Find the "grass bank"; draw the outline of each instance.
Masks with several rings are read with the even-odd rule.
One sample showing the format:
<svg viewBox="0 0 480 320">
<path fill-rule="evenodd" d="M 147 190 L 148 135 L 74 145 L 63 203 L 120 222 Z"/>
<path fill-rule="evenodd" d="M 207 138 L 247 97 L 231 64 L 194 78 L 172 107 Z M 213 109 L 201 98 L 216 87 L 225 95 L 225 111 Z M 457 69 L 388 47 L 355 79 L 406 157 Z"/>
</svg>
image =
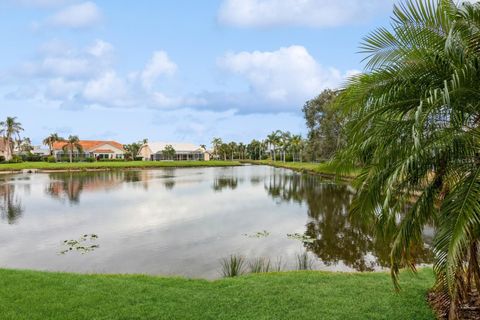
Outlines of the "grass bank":
<svg viewBox="0 0 480 320">
<path fill-rule="evenodd" d="M 331 164 L 327 163 L 322 163 L 300 162 L 287 162 L 267 160 L 259 160 L 253 161 L 247 160 L 249 161 L 242 161 L 240 162 L 262 165 L 268 165 L 276 167 L 291 169 L 297 171 L 329 176 L 335 176 L 336 174 L 335 170 Z M 358 174 L 360 170 L 356 170 L 346 175 L 342 175 L 341 178 L 350 179 L 355 178 Z"/>
<path fill-rule="evenodd" d="M 342 273 L 296 272 L 261 274 L 213 281 L 122 275 L 86 275 L 9 270 L 0 270 L 0 312 L 3 320 L 84 319 L 356 319 L 399 319 L 435 319 L 426 301 L 426 293 L 433 283 L 432 269 L 423 269 L 415 276 L 405 273 L 401 278 L 403 291 L 395 294 L 389 275 L 385 273 L 346 274 Z"/>
<path fill-rule="evenodd" d="M 11 164 L 0 164 L 0 171 L 19 171 L 27 169 L 54 170 L 95 170 L 102 169 L 106 170 L 115 169 L 146 168 L 184 167 L 214 167 L 233 166 L 240 165 L 240 163 L 236 161 L 132 161 L 118 162 L 100 161 L 89 163 L 90 162 L 67 163 L 27 162 Z"/>
</svg>

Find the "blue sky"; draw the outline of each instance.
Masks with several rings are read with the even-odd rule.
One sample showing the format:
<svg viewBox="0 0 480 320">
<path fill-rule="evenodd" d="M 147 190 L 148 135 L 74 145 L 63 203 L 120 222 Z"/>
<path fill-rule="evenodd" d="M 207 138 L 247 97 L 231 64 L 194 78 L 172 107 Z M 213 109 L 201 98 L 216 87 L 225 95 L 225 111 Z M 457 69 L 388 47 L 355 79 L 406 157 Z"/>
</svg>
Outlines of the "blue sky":
<svg viewBox="0 0 480 320">
<path fill-rule="evenodd" d="M 339 88 L 348 75 L 362 70 L 361 55 L 357 53 L 361 39 L 376 27 L 387 25 L 393 3 L 389 0 L 206 0 L 117 1 L 109 0 L 88 1 L 66 0 L 0 0 L 0 37 L 3 41 L 0 63 L 0 118 L 16 115 L 25 127 L 25 135 L 37 143 L 53 131 L 65 136 L 75 134 L 84 139 L 111 139 L 127 143 L 147 138 L 151 140 L 184 141 L 209 144 L 213 136 L 221 136 L 224 140 L 249 141 L 254 138 L 262 138 L 271 131 L 278 129 L 305 134 L 304 121 L 301 112 L 302 104 L 326 88 Z"/>
</svg>

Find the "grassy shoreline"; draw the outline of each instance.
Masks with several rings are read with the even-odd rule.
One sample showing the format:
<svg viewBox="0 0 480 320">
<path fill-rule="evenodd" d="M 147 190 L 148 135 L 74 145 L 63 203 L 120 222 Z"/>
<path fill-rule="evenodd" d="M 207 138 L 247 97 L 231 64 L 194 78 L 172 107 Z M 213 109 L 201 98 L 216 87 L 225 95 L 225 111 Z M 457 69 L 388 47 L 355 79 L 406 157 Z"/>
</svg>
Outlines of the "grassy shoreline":
<svg viewBox="0 0 480 320">
<path fill-rule="evenodd" d="M 35 169 L 49 171 L 61 170 L 65 171 L 94 170 L 110 170 L 133 169 L 167 168 L 178 167 L 178 168 L 191 167 L 215 167 L 236 166 L 241 165 L 240 162 L 234 161 L 149 161 L 107 162 L 94 162 L 62 163 L 34 162 L 28 162 L 9 164 L 0 164 L 0 172 L 14 172 Z"/>
<path fill-rule="evenodd" d="M 267 165 L 275 167 L 282 168 L 290 169 L 295 171 L 314 174 L 326 176 L 331 177 L 335 177 L 337 176 L 334 168 L 328 163 L 297 162 L 287 162 L 267 160 L 241 160 L 240 162 L 244 163 L 248 163 L 258 165 Z M 343 180 L 351 180 L 355 178 L 358 174 L 358 170 L 347 174 L 337 177 Z"/>
<path fill-rule="evenodd" d="M 399 294 L 394 291 L 390 276 L 386 273 L 333 273 L 313 271 L 257 274 L 213 281 L 134 275 L 86 275 L 0 269 L 0 313 L 5 320 L 14 319 L 201 319 L 400 319 L 436 319 L 426 300 L 427 290 L 433 285 L 433 270 L 422 268 L 416 276 L 404 272 L 401 278 L 402 290 Z"/>
</svg>

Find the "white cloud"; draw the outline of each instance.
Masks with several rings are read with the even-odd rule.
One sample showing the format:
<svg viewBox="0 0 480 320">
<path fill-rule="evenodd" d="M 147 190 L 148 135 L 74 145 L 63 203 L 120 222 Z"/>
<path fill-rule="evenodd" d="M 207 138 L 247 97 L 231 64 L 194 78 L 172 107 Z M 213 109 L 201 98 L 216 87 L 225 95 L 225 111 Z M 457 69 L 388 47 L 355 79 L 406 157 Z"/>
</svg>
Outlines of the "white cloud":
<svg viewBox="0 0 480 320">
<path fill-rule="evenodd" d="M 291 46 L 282 48 L 276 51 L 266 52 L 255 51 L 251 52 L 229 53 L 219 60 L 219 65 L 234 74 L 241 76 L 247 80 L 252 94 L 278 108 L 286 107 L 297 110 L 304 101 L 317 95 L 325 88 L 337 88 L 345 77 L 340 71 L 334 68 L 325 68 L 316 61 L 303 46 Z"/>
<path fill-rule="evenodd" d="M 57 100 L 66 99 L 70 99 L 81 90 L 83 86 L 83 82 L 79 81 L 69 81 L 62 78 L 54 78 L 49 81 L 45 90 L 45 96 L 50 99 L 59 99 Z"/>
<path fill-rule="evenodd" d="M 91 2 L 86 2 L 78 4 L 74 4 L 65 8 L 58 12 L 48 19 L 48 24 L 55 26 L 61 27 L 76 28 L 87 28 L 97 24 L 102 20 L 102 15 L 99 9 L 95 3 Z"/>
<path fill-rule="evenodd" d="M 161 92 L 155 92 L 153 95 L 153 100 L 155 104 L 155 107 L 168 109 L 173 108 L 183 107 L 198 106 L 203 106 L 208 104 L 208 101 L 206 99 L 199 97 L 189 97 L 177 96 L 175 97 L 169 96 Z"/>
<path fill-rule="evenodd" d="M 126 82 L 113 71 L 106 71 L 104 74 L 97 78 L 93 79 L 86 83 L 83 93 L 83 97 L 89 102 L 115 106 L 127 106 L 129 102 L 128 86 Z"/>
<path fill-rule="evenodd" d="M 109 43 L 102 40 L 97 39 L 94 44 L 89 47 L 88 47 L 86 51 L 90 54 L 96 57 L 104 57 L 110 55 L 114 50 L 114 46 Z"/>
<path fill-rule="evenodd" d="M 170 59 L 168 55 L 165 51 L 158 51 L 153 54 L 153 56 L 146 66 L 141 75 L 141 77 L 143 84 L 146 88 L 150 88 L 157 79 L 159 77 L 163 75 L 173 75 L 177 69 L 177 65 L 172 61 Z"/>
<path fill-rule="evenodd" d="M 355 24 L 369 19 L 379 12 L 383 11 L 387 12 L 393 5 L 394 0 L 279 0 L 224 0 L 220 8 L 218 18 L 221 23 L 239 27 L 255 27 L 288 26 L 325 27 L 331 27 L 349 24 Z"/>
<path fill-rule="evenodd" d="M 97 40 L 85 49 L 79 50 L 62 41 L 52 40 L 41 45 L 39 52 L 39 56 L 34 60 L 24 63 L 21 71 L 28 76 L 76 79 L 87 79 L 97 75 L 111 67 L 111 57 L 113 50 L 113 46 L 107 42 L 101 40 Z"/>
</svg>

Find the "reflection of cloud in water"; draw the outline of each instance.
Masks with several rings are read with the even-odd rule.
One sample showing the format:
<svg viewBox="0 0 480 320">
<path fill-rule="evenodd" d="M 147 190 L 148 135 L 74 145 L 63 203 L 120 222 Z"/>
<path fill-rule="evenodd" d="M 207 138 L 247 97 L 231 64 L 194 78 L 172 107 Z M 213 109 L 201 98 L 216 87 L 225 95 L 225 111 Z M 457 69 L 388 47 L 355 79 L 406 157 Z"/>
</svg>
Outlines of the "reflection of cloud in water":
<svg viewBox="0 0 480 320">
<path fill-rule="evenodd" d="M 340 187 L 336 190 L 303 178 L 286 170 L 252 166 L 233 168 L 207 168 L 106 172 L 89 175 L 76 174 L 58 175 L 35 174 L 28 182 L 10 181 L 25 213 L 14 227 L 0 222 L 0 263 L 5 267 L 87 272 L 177 274 L 195 277 L 218 277 L 219 259 L 234 253 L 248 257 L 270 257 L 273 261 L 281 256 L 293 266 L 296 254 L 306 250 L 301 242 L 286 238 L 287 233 L 306 233 L 325 241 L 307 248 L 326 261 L 317 261 L 317 267 L 330 270 L 353 270 L 349 256 L 357 257 L 352 251 L 360 247 L 360 255 L 366 256 L 369 251 L 372 257 L 378 254 L 374 247 L 368 246 L 366 252 L 362 246 L 355 244 L 348 254 L 333 251 L 346 245 L 341 239 L 351 239 L 349 226 L 346 220 L 346 207 L 351 195 Z M 99 234 L 99 249 L 86 255 L 74 254 L 63 256 L 57 256 L 62 241 L 86 233 Z M 266 229 L 271 235 L 259 239 L 246 237 L 242 234 L 251 234 Z M 16 187 L 25 182 L 32 186 L 28 198 L 24 189 Z M 218 179 L 237 179 L 235 190 L 230 187 L 234 182 L 218 183 Z M 216 183 L 230 192 L 215 192 L 213 187 Z M 325 246 L 331 246 L 331 241 L 338 241 L 331 253 Z M 57 188 L 53 194 L 44 192 L 53 185 Z M 242 183 L 253 178 L 264 183 Z M 325 231 L 325 227 L 332 228 L 332 235 Z M 365 239 L 358 230 L 360 239 Z"/>
</svg>

